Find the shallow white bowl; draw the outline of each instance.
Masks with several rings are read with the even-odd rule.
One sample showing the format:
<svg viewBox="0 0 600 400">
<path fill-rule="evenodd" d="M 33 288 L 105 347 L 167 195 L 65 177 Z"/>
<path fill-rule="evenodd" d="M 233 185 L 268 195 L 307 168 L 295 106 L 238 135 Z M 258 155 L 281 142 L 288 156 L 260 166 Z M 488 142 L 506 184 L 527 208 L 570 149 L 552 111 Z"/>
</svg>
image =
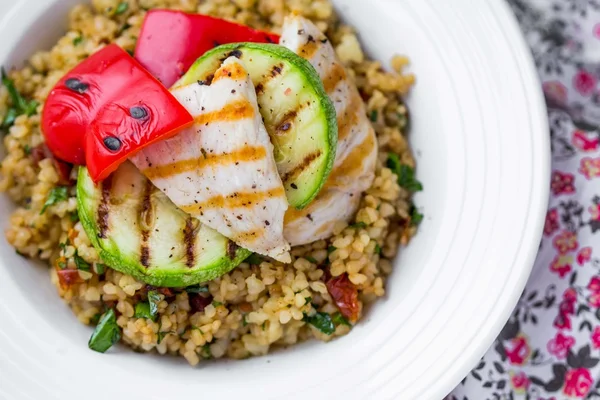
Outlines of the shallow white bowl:
<svg viewBox="0 0 600 400">
<path fill-rule="evenodd" d="M 426 188 L 415 199 L 426 215 L 417 238 L 401 254 L 387 286 L 387 296 L 375 305 L 352 333 L 329 344 L 308 343 L 261 358 L 204 364 L 196 370 L 173 358 L 142 355 L 120 346 L 103 355 L 86 348 L 91 329 L 80 324 L 58 297 L 49 281 L 47 270 L 19 257 L 4 239 L 0 239 L 0 396 L 4 399 L 96 399 L 257 398 L 431 399 L 439 400 L 457 384 L 492 342 L 507 319 L 528 277 L 538 246 L 548 193 L 549 171 L 549 147 L 545 111 L 531 59 L 508 8 L 502 1 L 490 0 L 371 0 L 334 0 L 345 20 L 356 26 L 369 55 L 386 62 L 395 52 L 410 55 L 419 81 L 409 100 L 413 126 L 410 138 L 418 159 L 418 176 Z M 79 0 L 0 0 L 0 65 L 18 65 L 37 49 L 50 47 L 65 28 L 67 10 Z M 5 226 L 12 204 L 0 195 L 0 220 Z"/>
</svg>

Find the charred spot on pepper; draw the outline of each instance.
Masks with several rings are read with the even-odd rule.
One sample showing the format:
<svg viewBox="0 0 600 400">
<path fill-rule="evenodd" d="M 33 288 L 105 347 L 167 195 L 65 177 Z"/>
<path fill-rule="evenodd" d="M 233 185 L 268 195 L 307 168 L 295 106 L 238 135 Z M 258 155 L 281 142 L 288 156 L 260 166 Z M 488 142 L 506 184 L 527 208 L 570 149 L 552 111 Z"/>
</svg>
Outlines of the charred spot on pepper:
<svg viewBox="0 0 600 400">
<path fill-rule="evenodd" d="M 104 137 L 103 142 L 106 148 L 114 152 L 118 151 L 121 147 L 122 144 L 120 140 L 116 137 L 112 136 L 109 136 L 105 138 Z"/>
<path fill-rule="evenodd" d="M 135 119 L 140 120 L 147 118 L 148 114 L 148 112 L 145 107 L 141 106 L 134 106 L 129 109 L 130 116 Z"/>
<path fill-rule="evenodd" d="M 89 89 L 89 85 L 86 83 L 77 78 L 70 78 L 65 81 L 65 86 L 69 89 L 80 94 L 84 93 Z"/>
</svg>

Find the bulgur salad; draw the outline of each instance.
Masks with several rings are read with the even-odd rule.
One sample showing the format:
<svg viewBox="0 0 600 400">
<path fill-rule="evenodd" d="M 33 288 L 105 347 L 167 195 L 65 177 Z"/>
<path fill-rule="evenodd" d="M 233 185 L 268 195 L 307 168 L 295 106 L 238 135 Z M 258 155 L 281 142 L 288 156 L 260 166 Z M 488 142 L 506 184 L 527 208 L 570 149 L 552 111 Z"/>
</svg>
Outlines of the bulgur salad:
<svg viewBox="0 0 600 400">
<path fill-rule="evenodd" d="M 325 341 L 347 334 L 363 315 L 365 307 L 385 294 L 385 282 L 398 249 L 409 242 L 423 217 L 412 201 L 412 194 L 423 189 L 414 174 L 415 162 L 406 139 L 409 116 L 403 101 L 414 82 L 414 76 L 403 71 L 409 60 L 403 56 L 394 56 L 389 73 L 379 62 L 367 59 L 352 27 L 342 24 L 328 0 L 94 0 L 71 9 L 67 31 L 51 50 L 36 52 L 22 69 L 3 68 L 0 92 L 0 128 L 6 154 L 0 163 L 0 187 L 18 206 L 10 216 L 5 237 L 22 257 L 47 261 L 52 284 L 80 321 L 95 327 L 88 344 L 91 349 L 103 353 L 120 341 L 137 350 L 183 356 L 192 366 L 208 358 L 246 358 L 312 338 Z"/>
</svg>

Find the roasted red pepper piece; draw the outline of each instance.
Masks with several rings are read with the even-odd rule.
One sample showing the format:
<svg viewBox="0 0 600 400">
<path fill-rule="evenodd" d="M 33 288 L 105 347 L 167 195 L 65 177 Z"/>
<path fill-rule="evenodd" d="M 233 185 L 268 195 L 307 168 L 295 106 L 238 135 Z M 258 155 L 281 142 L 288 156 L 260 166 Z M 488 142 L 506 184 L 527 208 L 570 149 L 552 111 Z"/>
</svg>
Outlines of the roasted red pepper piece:
<svg viewBox="0 0 600 400">
<path fill-rule="evenodd" d="M 339 309 L 341 314 L 351 322 L 356 322 L 358 319 L 360 311 L 360 305 L 358 299 L 358 289 L 349 279 L 345 273 L 337 277 L 331 277 L 325 281 L 329 293 Z"/>
<path fill-rule="evenodd" d="M 241 42 L 274 43 L 279 43 L 279 35 L 255 30 L 249 27 L 221 19 L 199 14 L 189 14 L 177 11 L 159 9 L 150 11 L 146 15 L 135 50 L 135 57 L 141 64 L 158 78 L 165 86 L 170 87 L 182 76 L 197 59 L 210 49 L 222 44 Z"/>
<path fill-rule="evenodd" d="M 47 97 L 42 116 L 42 128 L 48 146 L 55 156 L 68 162 L 87 165 L 92 179 L 97 182 L 105 178 L 133 153 L 153 142 L 173 135 L 193 123 L 193 118 L 181 104 L 147 71 L 124 50 L 114 44 L 106 47 L 89 57 L 62 78 Z"/>
</svg>

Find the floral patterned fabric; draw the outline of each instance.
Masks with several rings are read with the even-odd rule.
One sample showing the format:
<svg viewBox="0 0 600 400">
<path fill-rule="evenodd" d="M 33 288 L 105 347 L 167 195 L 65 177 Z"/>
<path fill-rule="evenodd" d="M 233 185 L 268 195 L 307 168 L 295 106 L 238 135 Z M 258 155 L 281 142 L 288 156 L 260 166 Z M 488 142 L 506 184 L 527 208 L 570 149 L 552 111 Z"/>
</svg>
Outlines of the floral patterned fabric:
<svg viewBox="0 0 600 400">
<path fill-rule="evenodd" d="M 533 400 L 600 399 L 600 0 L 509 0 L 534 55 L 548 106 L 552 152 L 551 196 L 540 250 L 529 282 L 509 321 L 492 347 L 478 364 L 448 398 L 452 400 L 522 399 Z"/>
</svg>

